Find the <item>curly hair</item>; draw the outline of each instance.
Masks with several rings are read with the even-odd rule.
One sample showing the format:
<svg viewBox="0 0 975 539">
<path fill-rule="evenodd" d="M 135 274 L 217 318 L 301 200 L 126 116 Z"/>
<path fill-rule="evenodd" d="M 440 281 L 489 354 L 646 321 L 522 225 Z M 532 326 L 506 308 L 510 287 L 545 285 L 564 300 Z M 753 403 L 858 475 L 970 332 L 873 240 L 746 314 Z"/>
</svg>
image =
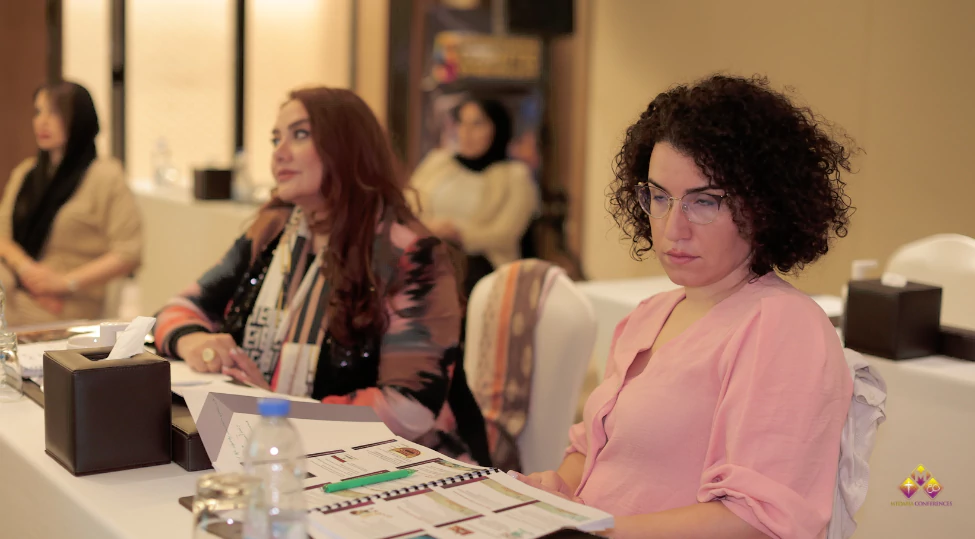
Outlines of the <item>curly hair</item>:
<svg viewBox="0 0 975 539">
<path fill-rule="evenodd" d="M 631 240 L 631 256 L 639 261 L 653 246 L 650 221 L 638 203 L 636 185 L 647 180 L 650 157 L 656 143 L 666 142 L 695 161 L 714 188 L 723 189 L 730 197 L 734 221 L 743 237 L 751 241 L 753 256 L 750 269 L 757 277 L 774 270 L 794 274 L 826 253 L 833 237 L 845 237 L 853 210 L 840 171 L 851 172 L 850 158 L 860 151 L 855 142 L 808 108 L 794 105 L 786 95 L 772 90 L 766 77 L 741 77 L 713 75 L 694 84 L 677 86 L 656 96 L 634 124 L 628 128 L 623 144 L 614 161 L 615 178 L 609 187 L 609 210 L 625 237 Z"/>
</svg>

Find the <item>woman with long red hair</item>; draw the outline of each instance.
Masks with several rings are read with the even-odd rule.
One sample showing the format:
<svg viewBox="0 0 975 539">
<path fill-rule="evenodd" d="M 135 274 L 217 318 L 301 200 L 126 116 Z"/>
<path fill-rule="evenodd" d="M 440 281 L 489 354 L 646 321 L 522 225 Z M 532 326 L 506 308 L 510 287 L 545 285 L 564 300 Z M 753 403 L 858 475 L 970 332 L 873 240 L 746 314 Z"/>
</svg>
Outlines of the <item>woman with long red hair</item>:
<svg viewBox="0 0 975 539">
<path fill-rule="evenodd" d="M 185 360 L 196 371 L 225 373 L 239 380 L 278 392 L 315 398 L 327 403 L 370 405 L 396 434 L 455 455 L 469 451 L 482 462 L 483 421 L 474 405 L 454 411 L 464 436 L 453 436 L 446 420 L 448 393 L 454 402 L 474 403 L 464 379 L 456 376 L 461 310 L 454 270 L 445 246 L 416 219 L 408 207 L 386 135 L 368 106 L 351 91 L 321 87 L 293 91 L 280 110 L 272 134 L 275 194 L 246 233 L 236 241 L 222 261 L 185 292 L 169 301 L 158 315 L 155 338 L 161 353 Z"/>
</svg>

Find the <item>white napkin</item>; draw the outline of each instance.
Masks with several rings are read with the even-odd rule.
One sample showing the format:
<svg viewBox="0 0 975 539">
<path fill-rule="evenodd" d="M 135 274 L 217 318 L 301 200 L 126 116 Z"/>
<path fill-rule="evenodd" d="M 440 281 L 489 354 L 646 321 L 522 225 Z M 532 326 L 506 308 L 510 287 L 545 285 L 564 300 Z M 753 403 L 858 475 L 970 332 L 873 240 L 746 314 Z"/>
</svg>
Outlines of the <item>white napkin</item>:
<svg viewBox="0 0 975 539">
<path fill-rule="evenodd" d="M 145 338 L 155 322 L 155 317 L 144 317 L 140 316 L 135 318 L 125 329 L 117 334 L 116 342 L 107 358 L 108 360 L 129 358 L 144 351 Z"/>
</svg>

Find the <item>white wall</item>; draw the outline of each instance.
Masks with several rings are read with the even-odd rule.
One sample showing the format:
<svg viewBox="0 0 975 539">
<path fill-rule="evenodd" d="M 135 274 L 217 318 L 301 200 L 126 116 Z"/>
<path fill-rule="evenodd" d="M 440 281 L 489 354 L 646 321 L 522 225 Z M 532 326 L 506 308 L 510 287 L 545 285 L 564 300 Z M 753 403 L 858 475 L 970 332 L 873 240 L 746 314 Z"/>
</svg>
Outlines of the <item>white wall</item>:
<svg viewBox="0 0 975 539">
<path fill-rule="evenodd" d="M 346 88 L 350 86 L 351 16 L 351 0 L 248 0 L 248 7 L 245 76 L 245 144 L 254 181 L 268 185 L 273 183 L 270 173 L 270 134 L 279 108 L 286 99 L 288 92 L 296 87 L 322 85 Z"/>
<path fill-rule="evenodd" d="M 97 149 L 100 155 L 105 156 L 111 155 L 111 97 L 110 0 L 63 0 L 62 37 L 62 61 L 63 77 L 86 87 L 92 96 L 100 122 L 100 133 L 96 140 Z"/>
<path fill-rule="evenodd" d="M 855 162 L 860 172 L 849 177 L 849 193 L 857 209 L 847 238 L 839 241 L 824 260 L 810 268 L 796 283 L 809 292 L 837 294 L 848 275 L 853 258 L 885 258 L 900 244 L 934 233 L 951 231 L 975 237 L 975 213 L 969 209 L 975 196 L 968 148 L 974 145 L 975 104 L 969 92 L 975 82 L 975 38 L 970 28 L 975 16 L 975 3 L 964 0 L 827 0 L 800 3 L 759 0 L 678 2 L 654 0 L 592 1 L 593 30 L 590 64 L 583 262 L 591 278 L 622 278 L 661 273 L 656 261 L 637 263 L 628 258 L 628 242 L 617 242 L 618 230 L 607 215 L 605 189 L 611 179 L 611 163 L 626 129 L 655 95 L 677 82 L 687 82 L 719 70 L 741 74 L 766 73 L 776 87 L 795 86 L 800 100 L 848 131 L 867 152 Z"/>
<path fill-rule="evenodd" d="M 355 91 L 370 107 L 376 115 L 381 125 L 386 126 L 388 102 L 388 73 L 389 19 L 389 0 L 358 0 L 356 71 Z"/>
<path fill-rule="evenodd" d="M 229 166 L 233 157 L 235 5 L 231 0 L 139 0 L 126 3 L 126 159 L 129 178 L 152 178 L 152 154 L 158 138 L 165 138 L 171 148 L 173 162 L 189 185 L 193 168 L 206 165 Z M 269 137 L 278 109 L 292 88 L 313 85 L 350 87 L 352 40 L 351 20 L 353 0 L 248 0 L 245 82 L 245 144 L 255 181 L 271 186 Z M 94 98 L 103 128 L 98 143 L 100 153 L 110 155 L 111 97 L 110 0 L 64 0 L 64 75 L 88 87 Z M 364 97 L 382 119 L 385 115 L 385 75 L 388 14 L 388 0 L 370 0 L 359 5 L 359 51 L 358 82 Z"/>
<path fill-rule="evenodd" d="M 163 136 L 169 143 L 174 164 L 187 181 L 191 180 L 193 168 L 208 165 L 229 166 L 233 155 L 234 55 L 234 2 L 227 0 L 139 0 L 126 3 L 126 93 L 127 167 L 130 178 L 147 178 L 152 176 L 152 152 L 157 140 Z"/>
</svg>

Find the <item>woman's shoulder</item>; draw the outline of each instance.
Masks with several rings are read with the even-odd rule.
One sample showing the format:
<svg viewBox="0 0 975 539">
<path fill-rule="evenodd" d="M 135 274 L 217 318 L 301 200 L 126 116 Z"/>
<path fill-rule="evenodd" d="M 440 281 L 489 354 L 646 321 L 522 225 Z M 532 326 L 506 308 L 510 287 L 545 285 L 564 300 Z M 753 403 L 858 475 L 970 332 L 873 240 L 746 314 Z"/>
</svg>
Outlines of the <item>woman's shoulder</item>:
<svg viewBox="0 0 975 539">
<path fill-rule="evenodd" d="M 28 157 L 22 161 L 12 170 L 11 174 L 11 178 L 16 179 L 20 179 L 24 178 L 31 169 L 33 169 L 36 164 L 36 157 Z"/>
<path fill-rule="evenodd" d="M 389 230 L 389 239 L 394 257 L 399 260 L 398 265 L 399 271 L 414 272 L 420 267 L 437 267 L 443 269 L 455 266 L 457 262 L 454 257 L 458 254 L 453 248 L 434 234 L 418 219 L 412 217 L 395 220 Z"/>
<path fill-rule="evenodd" d="M 86 175 L 86 180 L 94 180 L 100 183 L 105 183 L 116 184 L 120 182 L 125 184 L 125 175 L 122 163 L 117 159 L 113 157 L 98 157 L 89 166 Z"/>
<path fill-rule="evenodd" d="M 423 180 L 430 176 L 434 175 L 443 170 L 458 165 L 453 157 L 453 152 L 441 148 L 437 148 L 429 151 L 423 158 L 417 166 L 413 174 L 413 181 Z"/>
<path fill-rule="evenodd" d="M 33 156 L 24 160 L 14 167 L 1 193 L 11 200 L 15 200 L 19 193 L 27 174 L 35 167 L 36 160 Z M 11 208 L 13 203 L 8 201 Z"/>
<path fill-rule="evenodd" d="M 528 180 L 533 180 L 532 171 L 525 162 L 518 159 L 507 159 L 493 164 L 484 170 L 488 174 L 496 174 L 523 181 Z"/>
<path fill-rule="evenodd" d="M 411 282 L 415 284 L 425 282 L 431 285 L 445 278 L 456 278 L 455 269 L 459 261 L 456 257 L 458 253 L 426 228 L 420 221 L 413 218 L 395 220 L 384 235 L 389 239 L 384 245 L 377 243 L 376 257 L 378 276 L 383 280 L 400 283 Z"/>
<path fill-rule="evenodd" d="M 397 219 L 392 222 L 389 231 L 389 235 L 390 241 L 395 251 L 402 253 L 419 248 L 430 249 L 443 247 L 443 242 L 430 231 L 419 219 L 413 218 L 407 218 L 405 219 Z"/>
<path fill-rule="evenodd" d="M 262 251 L 268 248 L 278 236 L 282 234 L 294 210 L 293 205 L 281 203 L 275 198 L 261 206 L 244 234 L 244 238 L 257 248 Z"/>
<path fill-rule="evenodd" d="M 784 310 L 796 317 L 800 317 L 808 321 L 810 317 L 828 320 L 825 311 L 808 295 L 793 286 L 774 273 L 769 273 L 750 284 L 753 293 L 758 300 L 757 304 L 758 310 L 771 311 Z"/>
<path fill-rule="evenodd" d="M 427 163 L 438 163 L 452 160 L 454 155 L 453 151 L 443 148 L 435 148 L 428 151 L 422 162 Z"/>
<path fill-rule="evenodd" d="M 775 335 L 779 338 L 788 339 L 807 340 L 818 334 L 824 339 L 835 340 L 836 336 L 835 331 L 825 311 L 809 296 L 783 280 L 773 273 L 762 277 L 749 284 L 739 293 L 732 297 L 715 318 L 716 323 L 728 326 L 732 333 L 748 334 L 754 332 L 764 335 Z"/>
<path fill-rule="evenodd" d="M 540 196 L 539 187 L 532 171 L 527 164 L 520 160 L 515 159 L 511 159 L 494 164 L 484 171 L 488 178 L 488 182 L 493 185 L 505 185 L 507 189 L 516 191 L 524 196 L 529 196 L 529 193 L 533 193 L 536 199 Z"/>
</svg>

